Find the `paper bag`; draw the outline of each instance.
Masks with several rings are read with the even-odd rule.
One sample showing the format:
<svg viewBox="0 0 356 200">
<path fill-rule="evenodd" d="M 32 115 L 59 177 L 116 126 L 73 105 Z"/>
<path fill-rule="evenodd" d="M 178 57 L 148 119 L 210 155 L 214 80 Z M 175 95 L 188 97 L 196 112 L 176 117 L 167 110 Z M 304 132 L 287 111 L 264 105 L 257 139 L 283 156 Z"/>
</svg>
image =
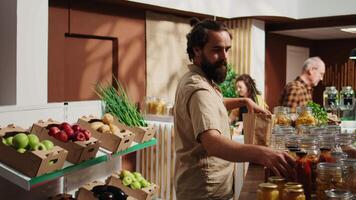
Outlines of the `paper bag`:
<svg viewBox="0 0 356 200">
<path fill-rule="evenodd" d="M 253 144 L 265 146 L 269 146 L 270 144 L 271 132 L 272 134 L 273 121 L 271 117 L 263 114 L 250 113 L 246 113 L 244 114 L 243 115 L 243 121 L 244 143 L 247 144 Z"/>
</svg>

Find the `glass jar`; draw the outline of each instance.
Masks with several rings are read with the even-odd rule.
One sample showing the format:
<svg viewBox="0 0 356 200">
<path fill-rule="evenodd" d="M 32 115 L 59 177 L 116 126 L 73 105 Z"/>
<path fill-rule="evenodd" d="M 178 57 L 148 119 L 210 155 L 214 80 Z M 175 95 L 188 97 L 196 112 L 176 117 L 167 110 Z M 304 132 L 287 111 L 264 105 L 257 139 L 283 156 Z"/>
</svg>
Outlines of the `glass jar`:
<svg viewBox="0 0 356 200">
<path fill-rule="evenodd" d="M 331 154 L 335 147 L 335 134 L 328 132 L 324 132 L 319 135 L 319 143 L 320 153 L 319 162 L 333 162 L 332 155 L 333 154 Z"/>
<path fill-rule="evenodd" d="M 350 191 L 355 195 L 356 195 L 356 159 L 352 159 L 348 158 L 350 159 L 341 159 L 339 162 L 342 167 L 344 183 L 346 189 Z"/>
<path fill-rule="evenodd" d="M 287 149 L 294 149 L 299 148 L 299 144 L 302 137 L 298 135 L 294 134 L 288 134 L 290 135 L 285 135 L 285 145 Z"/>
<path fill-rule="evenodd" d="M 342 151 L 348 155 L 348 157 L 352 158 L 356 158 L 356 149 L 352 143 L 353 143 L 354 139 L 354 134 L 352 133 L 341 133 L 336 135 L 336 146 L 341 148 Z"/>
<path fill-rule="evenodd" d="M 288 107 L 278 106 L 273 109 L 273 113 L 275 114 L 275 118 L 274 123 L 275 125 L 284 126 L 290 126 L 292 125 L 292 121 L 289 115 L 290 111 L 290 108 Z"/>
<path fill-rule="evenodd" d="M 311 129 L 315 128 L 315 126 L 309 125 L 301 125 L 297 127 L 297 130 L 299 131 L 297 131 L 299 135 L 311 135 Z"/>
<path fill-rule="evenodd" d="M 313 195 L 316 188 L 316 168 L 319 158 L 320 152 L 318 142 L 318 138 L 315 138 L 306 136 L 301 139 L 300 147 L 301 151 L 300 152 L 296 152 L 298 159 L 297 157 L 296 164 L 296 171 L 297 179 L 296 177 L 297 182 L 299 182 L 303 184 L 303 186 L 305 193 L 307 199 L 311 199 L 312 193 Z"/>
<path fill-rule="evenodd" d="M 279 192 L 279 200 L 282 200 L 282 195 L 284 187 L 285 182 L 286 182 L 284 178 L 282 177 L 276 176 L 272 176 L 268 178 L 268 182 L 271 183 L 276 184 L 277 186 L 277 188 Z"/>
<path fill-rule="evenodd" d="M 290 188 L 285 188 L 283 191 L 283 200 L 305 200 L 306 198 L 306 196 L 305 196 L 303 188 L 298 188 L 288 187 Z"/>
<path fill-rule="evenodd" d="M 338 107 L 338 92 L 334 85 L 329 87 L 326 87 L 323 93 L 323 105 L 326 111 L 327 110 L 336 110 Z"/>
<path fill-rule="evenodd" d="M 347 159 L 348 155 L 346 153 L 340 152 L 331 152 L 331 160 L 330 162 L 338 163 L 340 160 Z"/>
<path fill-rule="evenodd" d="M 316 190 L 317 198 L 319 200 L 324 200 L 328 199 L 324 191 L 326 190 L 335 189 L 339 189 L 343 187 L 342 170 L 341 165 L 337 163 L 328 163 L 322 162 L 324 163 L 319 163 L 317 167 L 317 192 Z"/>
<path fill-rule="evenodd" d="M 257 200 L 279 200 L 279 193 L 277 187 L 279 187 L 275 184 L 269 183 L 262 183 L 258 185 L 257 196 Z"/>
<path fill-rule="evenodd" d="M 279 128 L 279 126 L 275 127 L 274 127 L 272 132 L 271 139 L 271 145 L 272 149 L 282 151 L 286 150 L 285 149 L 285 135 L 282 129 Z"/>
<path fill-rule="evenodd" d="M 341 126 L 337 125 L 327 125 L 326 128 L 329 132 L 331 132 L 335 134 L 337 134 L 341 133 Z"/>
<path fill-rule="evenodd" d="M 346 87 L 342 87 L 342 91 L 340 93 L 340 109 L 343 110 L 352 110 L 354 106 L 355 102 L 354 97 L 355 99 L 355 95 L 353 90 L 351 86 L 344 86 Z"/>
<path fill-rule="evenodd" d="M 295 124 L 297 127 L 301 125 L 316 125 L 316 121 L 312 113 L 312 109 L 311 108 L 306 106 L 301 106 L 303 107 L 297 107 L 297 112 L 298 116 L 296 120 Z"/>
<path fill-rule="evenodd" d="M 327 197 L 327 200 L 352 200 L 354 196 L 348 191 L 337 189 L 332 189 L 330 190 L 326 190 L 325 193 Z"/>
</svg>

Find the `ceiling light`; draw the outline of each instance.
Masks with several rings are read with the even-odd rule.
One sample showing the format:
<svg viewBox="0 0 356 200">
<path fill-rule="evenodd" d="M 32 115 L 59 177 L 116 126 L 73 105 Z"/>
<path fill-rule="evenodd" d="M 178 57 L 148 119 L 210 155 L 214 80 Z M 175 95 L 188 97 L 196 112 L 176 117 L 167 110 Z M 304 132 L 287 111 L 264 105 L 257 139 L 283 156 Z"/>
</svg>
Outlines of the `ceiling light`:
<svg viewBox="0 0 356 200">
<path fill-rule="evenodd" d="M 352 33 L 356 33 L 356 27 L 352 27 L 350 28 L 342 28 L 339 30 L 346 32 Z"/>
<path fill-rule="evenodd" d="M 356 48 L 355 48 L 351 50 L 350 54 L 349 59 L 356 60 Z"/>
</svg>

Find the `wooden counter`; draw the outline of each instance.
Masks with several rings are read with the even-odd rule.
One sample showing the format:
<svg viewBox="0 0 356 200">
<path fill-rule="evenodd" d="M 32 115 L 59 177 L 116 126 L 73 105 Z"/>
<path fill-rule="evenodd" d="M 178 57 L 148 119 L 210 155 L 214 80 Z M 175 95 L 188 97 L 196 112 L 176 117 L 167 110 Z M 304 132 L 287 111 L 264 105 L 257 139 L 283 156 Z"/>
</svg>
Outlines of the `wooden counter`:
<svg viewBox="0 0 356 200">
<path fill-rule="evenodd" d="M 243 184 L 241 192 L 239 198 L 239 200 L 252 200 L 256 199 L 256 195 L 258 184 L 263 183 L 264 181 L 264 167 L 259 165 L 251 164 L 250 162 L 248 169 L 247 168 L 247 173 L 243 182 Z"/>
</svg>

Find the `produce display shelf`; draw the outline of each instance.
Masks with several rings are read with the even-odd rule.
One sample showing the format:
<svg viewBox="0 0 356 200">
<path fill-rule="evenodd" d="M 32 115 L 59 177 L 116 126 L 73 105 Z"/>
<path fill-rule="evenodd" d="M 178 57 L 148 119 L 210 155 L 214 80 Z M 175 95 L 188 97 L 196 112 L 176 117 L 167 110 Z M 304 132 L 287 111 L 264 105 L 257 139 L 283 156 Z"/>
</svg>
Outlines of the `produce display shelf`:
<svg viewBox="0 0 356 200">
<path fill-rule="evenodd" d="M 157 140 L 154 138 L 146 142 L 140 144 L 133 142 L 130 148 L 112 154 L 111 152 L 101 148 L 98 151 L 95 158 L 88 160 L 78 164 L 73 164 L 66 161 L 63 168 L 59 170 L 39 176 L 31 178 L 23 174 L 0 162 L 0 175 L 11 182 L 28 191 L 38 186 L 45 184 L 50 181 L 54 180 L 63 176 L 71 172 L 89 167 L 109 160 L 114 157 L 126 154 L 133 152 L 152 146 L 156 145 Z"/>
</svg>

